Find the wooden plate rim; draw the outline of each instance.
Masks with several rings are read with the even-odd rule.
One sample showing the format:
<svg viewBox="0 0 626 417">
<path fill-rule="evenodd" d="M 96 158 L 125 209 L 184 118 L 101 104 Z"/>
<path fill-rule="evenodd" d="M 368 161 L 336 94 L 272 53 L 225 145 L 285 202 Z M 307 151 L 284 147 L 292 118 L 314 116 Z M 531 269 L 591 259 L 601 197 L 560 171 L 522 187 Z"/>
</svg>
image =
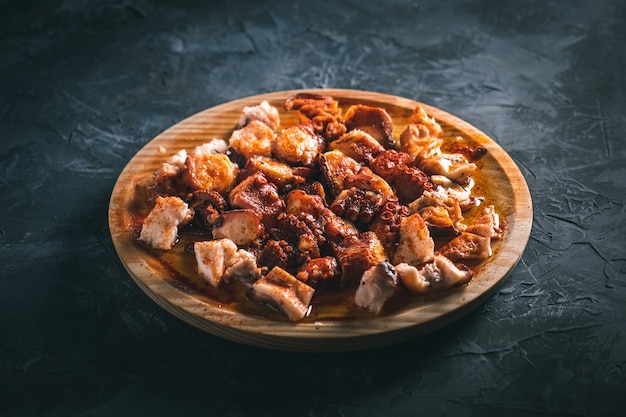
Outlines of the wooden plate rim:
<svg viewBox="0 0 626 417">
<path fill-rule="evenodd" d="M 217 105 L 192 115 L 160 133 L 137 152 L 122 171 L 114 186 L 109 205 L 109 227 L 115 249 L 122 263 L 135 283 L 153 300 L 167 311 L 191 325 L 220 337 L 249 345 L 281 350 L 318 352 L 355 350 L 386 345 L 424 334 L 451 323 L 475 308 L 491 295 L 499 282 L 516 266 L 524 251 L 529 238 L 532 225 L 532 204 L 529 189 L 521 172 L 511 157 L 492 139 L 470 124 L 438 108 L 410 99 L 376 92 L 346 89 L 302 89 L 280 91 L 250 96 Z M 127 201 L 132 192 L 135 160 L 152 154 L 176 132 L 197 124 L 201 125 L 228 109 L 252 105 L 264 100 L 279 100 L 300 92 L 318 93 L 361 102 L 367 101 L 410 109 L 419 104 L 432 116 L 451 125 L 487 148 L 498 164 L 513 192 L 513 215 L 508 220 L 506 239 L 492 259 L 486 262 L 479 285 L 471 285 L 445 295 L 437 303 L 404 311 L 396 315 L 330 322 L 281 322 L 240 315 L 236 312 L 210 305 L 175 287 L 156 273 L 143 258 L 144 254 L 132 243 L 126 210 Z"/>
</svg>

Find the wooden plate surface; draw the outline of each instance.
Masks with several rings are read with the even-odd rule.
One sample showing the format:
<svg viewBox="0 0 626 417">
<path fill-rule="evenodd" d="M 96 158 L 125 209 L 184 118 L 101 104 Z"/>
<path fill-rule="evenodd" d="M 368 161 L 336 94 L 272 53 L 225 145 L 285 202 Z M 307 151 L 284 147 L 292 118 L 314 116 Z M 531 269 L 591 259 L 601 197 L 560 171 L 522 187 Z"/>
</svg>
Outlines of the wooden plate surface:
<svg viewBox="0 0 626 417">
<path fill-rule="evenodd" d="M 496 286 L 516 265 L 526 247 L 532 224 L 532 203 L 527 185 L 519 169 L 507 153 L 496 143 L 482 132 L 456 117 L 436 108 L 404 98 L 372 92 L 336 89 L 283 91 L 242 98 L 200 112 L 167 129 L 144 146 L 130 161 L 119 176 L 111 196 L 109 210 L 109 226 L 115 248 L 123 264 L 132 278 L 143 291 L 167 311 L 193 326 L 223 338 L 254 346 L 291 351 L 322 352 L 358 350 L 391 344 L 422 335 L 453 322 L 484 302 L 493 292 Z M 216 290 L 203 283 L 197 276 L 193 255 L 184 251 L 185 237 L 169 252 L 151 250 L 135 241 L 143 208 L 136 192 L 137 184 L 150 175 L 171 155 L 182 149 L 189 150 L 214 138 L 228 139 L 245 106 L 253 106 L 264 100 L 280 109 L 282 127 L 298 123 L 297 113 L 282 111 L 282 104 L 287 97 L 303 91 L 330 95 L 338 100 L 343 108 L 356 103 L 384 107 L 393 119 L 395 138 L 401 133 L 416 105 L 420 105 L 443 126 L 445 137 L 463 136 L 489 149 L 487 155 L 480 160 L 480 173 L 476 175 L 476 194 L 484 194 L 495 206 L 505 224 L 504 237 L 493 244 L 494 255 L 481 265 L 469 285 L 446 293 L 428 297 L 404 297 L 377 317 L 346 304 L 347 294 L 329 294 L 315 298 L 311 315 L 300 322 L 290 322 L 279 313 L 247 301 L 238 288 Z"/>
</svg>

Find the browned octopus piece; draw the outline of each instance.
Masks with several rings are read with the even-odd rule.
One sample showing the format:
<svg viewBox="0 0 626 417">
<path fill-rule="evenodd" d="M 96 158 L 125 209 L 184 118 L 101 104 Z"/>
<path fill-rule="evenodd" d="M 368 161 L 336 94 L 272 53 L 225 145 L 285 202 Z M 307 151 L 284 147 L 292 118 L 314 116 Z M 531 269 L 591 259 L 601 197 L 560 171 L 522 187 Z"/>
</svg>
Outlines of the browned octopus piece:
<svg viewBox="0 0 626 417">
<path fill-rule="evenodd" d="M 387 150 L 380 154 L 371 162 L 370 167 L 372 171 L 384 179 L 395 188 L 396 194 L 401 202 L 407 204 L 420 197 L 424 191 L 431 191 L 436 189 L 436 185 L 433 183 L 428 175 L 418 168 L 410 165 L 412 161 L 409 155 L 406 153 L 393 150 Z"/>
<path fill-rule="evenodd" d="M 347 287 L 357 284 L 360 280 L 364 272 L 387 258 L 387 256 L 380 241 L 374 232 L 370 231 L 366 231 L 357 236 L 351 236 L 346 238 L 335 250 L 336 257 L 342 271 L 341 280 L 341 285 Z"/>
<path fill-rule="evenodd" d="M 284 203 L 279 194 L 277 186 L 268 180 L 262 172 L 258 171 L 241 182 L 229 193 L 229 200 L 231 205 L 236 208 L 251 209 L 255 210 L 263 215 L 263 223 L 267 226 L 274 225 L 278 214 L 284 210 Z"/>
<path fill-rule="evenodd" d="M 188 194 L 186 201 L 189 206 L 194 212 L 194 220 L 197 225 L 203 228 L 209 229 L 212 228 L 215 222 L 227 207 L 227 202 L 220 194 L 214 191 L 204 190 L 197 190 Z"/>
<path fill-rule="evenodd" d="M 298 110 L 301 124 L 311 124 L 315 132 L 329 141 L 335 140 L 345 133 L 347 129 L 341 120 L 341 109 L 338 102 L 333 97 L 308 93 L 300 93 L 286 99 L 283 107 L 287 110 Z"/>
<path fill-rule="evenodd" d="M 337 215 L 353 222 L 359 222 L 363 224 L 371 223 L 384 201 L 383 195 L 379 192 L 354 187 L 341 191 L 333 203 L 331 204 L 330 209 Z"/>
<path fill-rule="evenodd" d="M 381 210 L 371 225 L 370 230 L 376 234 L 384 248 L 388 256 L 392 258 L 399 240 L 399 232 L 402 219 L 410 215 L 410 208 L 399 203 L 398 198 L 394 196 L 390 196 L 386 200 Z"/>
<path fill-rule="evenodd" d="M 323 232 L 312 216 L 308 215 L 301 215 L 287 214 L 280 217 L 275 234 L 283 236 L 296 250 L 296 256 L 297 264 L 301 264 L 310 259 L 321 257 L 321 248 L 326 241 Z"/>
<path fill-rule="evenodd" d="M 323 257 L 312 259 L 303 264 L 296 276 L 297 279 L 313 287 L 317 287 L 319 284 L 326 283 L 324 284 L 332 283 L 337 280 L 341 273 L 339 266 L 335 257 L 330 256 Z"/>
<path fill-rule="evenodd" d="M 396 194 L 401 202 L 408 204 L 421 196 L 426 191 L 432 191 L 436 189 L 436 185 L 431 180 L 429 176 L 418 168 L 400 164 L 398 167 L 398 172 L 395 183 Z"/>
<path fill-rule="evenodd" d="M 277 239 L 270 239 L 265 242 L 257 257 L 259 265 L 264 266 L 271 269 L 277 266 L 283 269 L 287 269 L 291 267 L 295 264 L 296 252 L 293 246 L 288 241 Z"/>
<path fill-rule="evenodd" d="M 395 145 L 393 135 L 393 123 L 389 114 L 382 107 L 370 106 L 358 104 L 349 107 L 344 116 L 343 121 L 348 132 L 357 129 L 367 133 L 371 136 L 386 149 L 392 149 Z"/>
</svg>

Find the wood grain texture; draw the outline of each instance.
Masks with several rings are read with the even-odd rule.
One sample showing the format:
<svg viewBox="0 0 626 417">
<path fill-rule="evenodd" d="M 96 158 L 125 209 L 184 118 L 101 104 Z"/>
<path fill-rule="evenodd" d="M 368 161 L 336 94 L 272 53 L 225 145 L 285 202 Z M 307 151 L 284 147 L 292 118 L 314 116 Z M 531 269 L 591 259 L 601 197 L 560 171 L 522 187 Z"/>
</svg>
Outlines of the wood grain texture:
<svg viewBox="0 0 626 417">
<path fill-rule="evenodd" d="M 144 292 L 167 311 L 193 326 L 223 338 L 250 345 L 280 350 L 318 352 L 346 351 L 379 347 L 422 335 L 453 322 L 481 304 L 492 294 L 498 283 L 515 267 L 526 247 L 532 224 L 532 201 L 524 177 L 510 156 L 495 142 L 473 126 L 441 110 L 409 99 L 372 92 L 336 89 L 283 91 L 247 97 L 210 108 L 184 120 L 158 135 L 134 156 L 119 176 L 110 199 L 109 226 L 116 251 L 131 277 Z M 191 149 L 216 137 L 228 139 L 244 107 L 266 100 L 281 110 L 281 126 L 297 123 L 297 113 L 282 111 L 282 102 L 289 96 L 302 91 L 331 95 L 339 100 L 342 106 L 358 103 L 384 107 L 394 120 L 394 137 L 399 137 L 416 105 L 420 105 L 443 126 L 445 138 L 460 135 L 479 143 L 489 151 L 481 161 L 481 171 L 475 180 L 482 187 L 488 187 L 489 195 L 506 226 L 503 238 L 494 243 L 494 255 L 482 265 L 469 285 L 440 295 L 426 298 L 413 297 L 403 305 L 379 316 L 373 316 L 351 308 L 338 309 L 319 307 L 320 312 L 294 324 L 273 312 L 258 309 L 242 310 L 237 303 L 226 303 L 221 299 L 190 290 L 176 281 L 177 274 L 193 274 L 193 270 L 178 271 L 178 263 L 165 260 L 136 242 L 133 233 L 136 226 L 131 207 L 135 202 L 136 184 L 151 174 L 171 155 L 181 149 Z M 183 256 L 174 251 L 169 257 Z"/>
</svg>

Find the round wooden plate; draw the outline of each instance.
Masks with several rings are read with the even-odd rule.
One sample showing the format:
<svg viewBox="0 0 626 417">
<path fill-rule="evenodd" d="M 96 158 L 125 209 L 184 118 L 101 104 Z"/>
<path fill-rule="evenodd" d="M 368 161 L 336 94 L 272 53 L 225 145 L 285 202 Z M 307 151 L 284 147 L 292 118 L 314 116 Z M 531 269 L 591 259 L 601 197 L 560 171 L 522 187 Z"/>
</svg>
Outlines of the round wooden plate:
<svg viewBox="0 0 626 417">
<path fill-rule="evenodd" d="M 409 99 L 372 92 L 338 89 L 282 91 L 243 98 L 205 110 L 182 121 L 157 136 L 135 155 L 121 173 L 112 192 L 109 209 L 109 226 L 115 248 L 123 264 L 132 278 L 143 291 L 167 311 L 193 326 L 223 338 L 254 346 L 290 351 L 327 352 L 366 349 L 395 343 L 424 334 L 451 323 L 469 312 L 487 299 L 501 280 L 514 268 L 526 247 L 532 224 L 532 202 L 525 179 L 512 159 L 498 144 L 471 125 L 443 111 Z M 296 111 L 285 112 L 281 106 L 287 97 L 303 91 L 334 96 L 343 108 L 356 103 L 384 107 L 394 121 L 394 137 L 399 137 L 416 105 L 420 105 L 443 126 L 444 137 L 463 136 L 487 148 L 488 152 L 480 161 L 480 172 L 476 177 L 476 194 L 485 195 L 495 206 L 505 226 L 504 236 L 493 244 L 494 255 L 481 265 L 470 284 L 458 289 L 430 297 L 407 297 L 377 316 L 351 306 L 332 306 L 332 297 L 326 299 L 331 305 L 315 304 L 310 315 L 300 322 L 292 322 L 268 308 L 243 300 L 227 290 L 220 293 L 201 282 L 196 275 L 193 255 L 184 251 L 184 242 L 179 242 L 170 252 L 154 251 L 137 242 L 138 219 L 136 213 L 141 211 L 141 203 L 137 197 L 137 184 L 150 175 L 170 156 L 182 149 L 189 150 L 216 137 L 228 139 L 241 114 L 243 107 L 255 105 L 265 100 L 279 109 L 282 127 L 298 123 Z"/>
</svg>

